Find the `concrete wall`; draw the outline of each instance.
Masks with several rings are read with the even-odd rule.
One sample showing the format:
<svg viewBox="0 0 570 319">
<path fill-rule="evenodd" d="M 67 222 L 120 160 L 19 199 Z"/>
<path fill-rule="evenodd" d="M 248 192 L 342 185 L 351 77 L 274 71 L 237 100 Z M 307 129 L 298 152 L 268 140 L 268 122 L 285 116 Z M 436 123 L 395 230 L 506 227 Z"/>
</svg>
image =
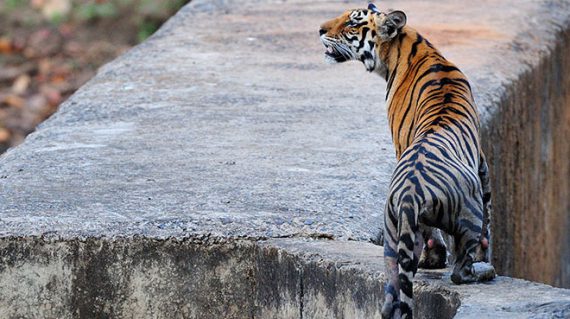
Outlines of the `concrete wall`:
<svg viewBox="0 0 570 319">
<path fill-rule="evenodd" d="M 570 31 L 566 29 L 557 34 L 558 40 L 549 55 L 542 55 L 539 63 L 523 74 L 509 87 L 493 119 L 483 128 L 483 139 L 491 167 L 494 202 L 492 229 L 494 234 L 493 247 L 493 261 L 501 274 L 542 282 L 561 287 L 570 287 L 570 200 L 570 53 Z M 524 46 L 519 47 L 513 46 L 513 50 L 525 51 Z"/>
<path fill-rule="evenodd" d="M 57 237 L 45 238 L 0 238 L 0 318 L 152 318 L 297 319 L 320 318 L 369 319 L 378 318 L 385 280 L 382 249 L 375 245 L 359 242 L 304 239 L 274 239 L 263 241 L 198 236 L 178 239 L 118 238 L 63 239 Z M 461 318 L 465 319 L 488 318 L 504 319 L 521 318 L 564 318 L 570 314 L 570 290 L 556 289 L 549 286 L 503 277 L 496 278 L 494 282 L 482 285 L 452 285 L 447 271 L 418 272 L 414 286 L 416 318 L 427 319 Z"/>
<path fill-rule="evenodd" d="M 135 318 L 149 317 L 156 318 L 249 318 L 254 309 L 254 299 L 250 296 L 254 292 L 253 281 L 247 279 L 254 276 L 253 245 L 239 242 L 219 244 L 214 242 L 207 245 L 199 240 L 178 241 L 174 240 L 130 239 L 112 241 L 95 239 L 80 241 L 55 241 L 39 239 L 22 239 L 17 241 L 5 240 L 0 241 L 1 260 L 0 275 L 0 309 L 2 318 Z"/>
<path fill-rule="evenodd" d="M 361 267 L 343 267 L 333 262 L 303 257 L 280 248 L 248 241 L 204 237 L 196 238 L 158 240 L 141 238 L 66 240 L 35 238 L 31 239 L 0 239 L 0 318 L 265 318 L 380 318 L 379 305 L 383 297 L 384 276 L 370 274 Z M 452 318 L 460 304 L 458 295 L 441 287 L 435 289 L 425 284 L 416 289 L 418 301 L 417 310 L 420 318 Z"/>
</svg>

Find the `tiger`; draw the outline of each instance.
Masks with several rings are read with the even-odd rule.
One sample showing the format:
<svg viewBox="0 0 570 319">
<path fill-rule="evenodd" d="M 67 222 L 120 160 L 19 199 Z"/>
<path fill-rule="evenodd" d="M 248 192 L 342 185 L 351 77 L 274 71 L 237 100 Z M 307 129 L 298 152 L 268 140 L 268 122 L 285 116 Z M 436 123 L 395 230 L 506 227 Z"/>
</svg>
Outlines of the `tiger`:
<svg viewBox="0 0 570 319">
<path fill-rule="evenodd" d="M 361 61 L 368 72 L 375 73 L 386 79 L 386 100 L 388 119 L 396 155 L 397 163 L 391 179 L 384 215 L 384 256 L 388 280 L 384 288 L 384 297 L 381 313 L 383 318 L 413 318 L 413 280 L 418 268 L 446 268 L 447 248 L 441 230 L 452 239 L 450 250 L 454 257 L 451 277 L 452 283 L 459 284 L 492 280 L 495 276 L 494 267 L 489 263 L 491 196 L 488 165 L 480 143 L 480 121 L 470 85 L 465 75 L 425 38 L 413 28 L 406 25 L 407 17 L 403 11 L 393 10 L 381 11 L 371 2 L 367 9 L 348 10 L 339 16 L 322 24 L 319 31 L 320 39 L 325 48 L 325 61 L 332 63 L 342 63 L 348 61 Z"/>
</svg>

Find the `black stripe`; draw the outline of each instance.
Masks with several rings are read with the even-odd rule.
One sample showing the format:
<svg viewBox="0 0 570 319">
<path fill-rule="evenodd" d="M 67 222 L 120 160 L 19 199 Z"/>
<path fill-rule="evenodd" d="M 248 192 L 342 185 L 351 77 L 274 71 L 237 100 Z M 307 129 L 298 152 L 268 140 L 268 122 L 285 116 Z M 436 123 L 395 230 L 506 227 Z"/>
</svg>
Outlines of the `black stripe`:
<svg viewBox="0 0 570 319">
<path fill-rule="evenodd" d="M 400 289 L 407 297 L 412 298 L 413 296 L 413 288 L 412 283 L 408 277 L 404 274 L 399 273 L 399 277 Z M 403 305 L 402 303 L 401 306 Z"/>
<path fill-rule="evenodd" d="M 414 98 L 414 93 L 419 83 L 419 81 L 415 81 L 415 82 L 411 90 L 408 89 L 409 95 L 410 96 L 408 105 L 401 120 L 400 121 L 398 128 L 395 132 L 400 132 L 402 128 L 403 125 L 406 121 L 407 116 L 412 106 L 413 96 Z M 421 68 L 422 65 L 428 61 L 427 57 L 423 57 L 420 61 L 418 61 L 414 68 L 417 69 Z M 410 72 L 415 73 L 415 72 L 416 71 L 412 70 L 407 72 L 409 74 Z M 393 123 L 391 120 L 390 127 L 393 127 Z M 421 97 L 421 91 L 419 95 L 418 96 L 418 100 L 420 95 Z M 406 141 L 409 141 L 409 135 L 408 138 Z M 417 106 L 417 100 L 416 102 L 415 106 L 416 104 Z M 408 96 L 408 94 L 405 95 Z"/>
<path fill-rule="evenodd" d="M 399 238 L 399 243 L 403 243 L 410 252 L 413 252 L 414 248 L 414 242 L 411 237 L 409 233 L 404 233 L 406 234 L 402 234 Z M 404 263 L 400 265 L 402 265 L 406 271 L 410 270 L 411 263 L 410 265 L 411 260 L 405 251 L 401 249 L 399 249 L 399 255 L 401 259 L 400 260 Z"/>
<path fill-rule="evenodd" d="M 408 59 L 408 64 L 412 63 L 411 62 L 411 59 L 414 58 L 417 53 L 417 49 L 419 44 L 423 42 L 423 38 L 418 32 L 417 36 L 417 40 L 413 43 L 411 50 L 411 52 Z"/>
<path fill-rule="evenodd" d="M 411 307 L 407 303 L 401 302 L 399 308 L 401 312 L 402 316 L 402 318 L 409 319 L 407 318 L 412 318 L 412 311 Z"/>
<path fill-rule="evenodd" d="M 388 83 L 387 84 L 386 100 L 387 100 L 395 77 L 397 73 L 398 67 L 400 63 L 401 52 L 401 48 L 402 40 L 405 35 L 405 33 L 401 33 L 398 37 L 397 54 L 396 61 L 396 66 L 393 71 L 389 71 L 389 62 L 388 60 L 387 67 L 387 74 L 388 76 L 386 78 Z M 392 44 L 391 49 L 393 46 Z"/>
<path fill-rule="evenodd" d="M 359 42 L 358 48 L 357 48 L 358 50 L 362 48 L 364 45 L 365 40 L 366 42 L 366 35 L 370 30 L 371 29 L 367 27 L 363 27 L 362 29 L 362 33 L 361 38 Z"/>
<path fill-rule="evenodd" d="M 468 230 L 477 234 L 481 234 L 482 233 L 482 229 L 481 226 L 475 224 L 469 220 L 465 219 L 460 219 L 458 222 L 461 227 L 468 229 Z M 481 221 L 480 218 L 479 221 Z"/>
<path fill-rule="evenodd" d="M 460 71 L 457 67 L 450 65 L 438 64 L 434 64 L 429 67 L 424 73 L 418 77 L 418 81 L 422 78 L 428 75 L 428 74 L 440 72 L 447 72 Z"/>
</svg>

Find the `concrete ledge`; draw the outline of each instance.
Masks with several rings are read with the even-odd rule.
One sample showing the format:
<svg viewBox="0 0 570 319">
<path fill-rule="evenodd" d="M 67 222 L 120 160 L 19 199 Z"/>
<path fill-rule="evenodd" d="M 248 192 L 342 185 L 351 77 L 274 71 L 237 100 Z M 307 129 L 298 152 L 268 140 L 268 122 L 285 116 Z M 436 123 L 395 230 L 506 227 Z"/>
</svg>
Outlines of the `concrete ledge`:
<svg viewBox="0 0 570 319">
<path fill-rule="evenodd" d="M 385 92 L 383 80 L 370 76 L 357 64 L 325 66 L 316 30 L 320 22 L 362 2 L 193 1 L 152 38 L 105 67 L 22 145 L 0 157 L 0 313 L 12 317 L 163 317 L 176 315 L 187 318 L 378 318 L 378 304 L 383 295 L 382 249 L 369 243 L 381 237 L 382 209 L 394 161 L 383 101 Z M 482 114 L 488 152 L 492 157 L 495 191 L 494 258 L 505 274 L 526 275 L 537 268 L 526 264 L 549 265 L 548 275 L 537 279 L 565 286 L 569 245 L 564 246 L 569 186 L 563 180 L 569 164 L 559 160 L 568 150 L 568 69 L 570 1 L 510 1 L 479 3 L 445 0 L 436 7 L 424 1 L 389 1 L 381 5 L 406 10 L 410 22 L 464 70 L 472 82 Z M 488 285 L 451 286 L 445 272 L 421 272 L 416 281 L 419 318 L 471 318 L 482 314 L 498 318 L 563 318 L 569 314 L 569 290 L 503 277 Z M 549 223 L 539 224 L 521 211 L 538 188 L 551 190 L 558 187 L 537 216 Z M 532 170 L 531 183 L 513 187 L 510 181 Z M 529 248 L 527 236 L 541 242 Z M 551 164 L 561 170 L 541 169 Z"/>
<path fill-rule="evenodd" d="M 304 293 L 309 310 L 304 318 L 380 318 L 377 304 L 383 295 L 378 295 L 385 280 L 382 250 L 371 244 L 348 241 L 284 240 L 271 240 L 262 244 L 268 247 L 273 246 L 284 252 L 300 257 L 302 273 L 306 275 Z M 557 288 L 546 285 L 501 276 L 487 284 L 457 285 L 452 284 L 449 271 L 424 271 L 419 272 L 414 283 L 414 292 L 416 299 L 416 314 L 422 318 L 564 318 L 570 315 L 570 290 Z M 325 299 L 328 303 L 318 304 Z"/>
<path fill-rule="evenodd" d="M 300 239 L 274 239 L 266 241 L 230 240 L 226 238 L 202 237 L 161 240 L 137 237 L 133 238 L 70 240 L 66 241 L 42 238 L 19 239 L 6 237 L 0 241 L 1 260 L 0 275 L 0 309 L 6 318 L 25 317 L 89 318 L 96 317 L 137 318 L 145 317 L 165 318 L 378 318 L 385 280 L 382 249 L 375 245 L 361 242 Z M 487 316 L 497 318 L 564 318 L 570 314 L 570 291 L 500 276 L 493 283 L 461 286 L 453 285 L 447 271 L 424 271 L 418 275 L 415 286 L 416 312 L 419 318 L 479 318 Z"/>
<path fill-rule="evenodd" d="M 570 234 L 567 230 L 570 226 L 570 164 L 570 144 L 566 142 L 570 137 L 570 57 L 570 29 L 554 30 L 555 42 L 546 53 L 541 53 L 519 77 L 510 83 L 493 117 L 487 121 L 482 133 L 488 159 L 492 164 L 493 185 L 495 192 L 493 232 L 499 235 L 494 242 L 494 262 L 502 273 L 563 287 L 570 288 Z M 513 49 L 519 45 L 524 52 L 528 44 L 518 41 L 529 41 L 526 36 L 513 42 Z M 529 263 L 530 256 L 540 256 L 534 261 Z M 520 244 L 528 241 L 540 244 Z"/>
</svg>

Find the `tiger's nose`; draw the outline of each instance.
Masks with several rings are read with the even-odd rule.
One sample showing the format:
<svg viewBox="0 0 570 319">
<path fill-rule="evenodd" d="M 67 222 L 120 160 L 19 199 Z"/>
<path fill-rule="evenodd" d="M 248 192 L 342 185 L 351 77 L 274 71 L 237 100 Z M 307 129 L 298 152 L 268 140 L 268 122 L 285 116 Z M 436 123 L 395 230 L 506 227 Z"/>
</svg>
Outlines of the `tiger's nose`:
<svg viewBox="0 0 570 319">
<path fill-rule="evenodd" d="M 321 36 L 327 32 L 327 31 L 321 28 L 319 31 L 319 35 Z"/>
</svg>

